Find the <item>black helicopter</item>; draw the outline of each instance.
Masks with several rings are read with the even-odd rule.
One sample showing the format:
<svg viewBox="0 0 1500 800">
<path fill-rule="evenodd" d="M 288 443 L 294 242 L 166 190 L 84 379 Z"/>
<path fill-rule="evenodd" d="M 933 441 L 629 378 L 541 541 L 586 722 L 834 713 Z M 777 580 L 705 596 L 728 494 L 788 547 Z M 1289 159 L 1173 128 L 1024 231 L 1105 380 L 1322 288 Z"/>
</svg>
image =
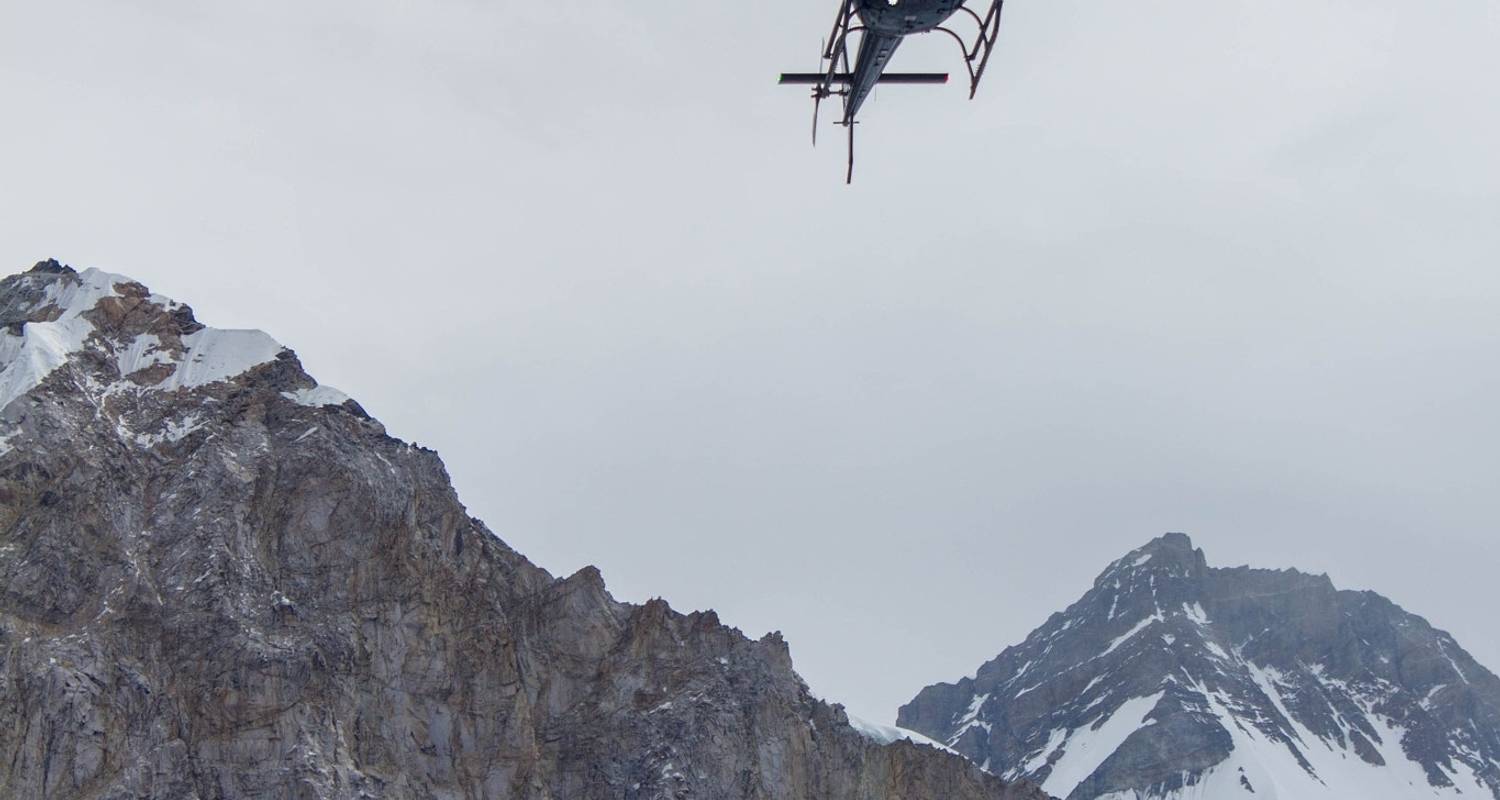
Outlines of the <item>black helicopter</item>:
<svg viewBox="0 0 1500 800">
<path fill-rule="evenodd" d="M 969 0 L 841 0 L 838 16 L 821 56 L 825 69 L 816 73 L 782 73 L 781 84 L 811 85 L 814 102 L 813 140 L 816 145 L 818 109 L 823 99 L 836 95 L 843 97 L 844 105 L 841 124 L 848 128 L 849 155 L 846 182 L 852 182 L 854 127 L 857 113 L 877 84 L 942 84 L 948 82 L 949 73 L 891 73 L 884 70 L 898 47 L 907 35 L 936 32 L 950 35 L 961 47 L 970 79 L 970 99 L 974 97 L 997 39 L 1003 0 L 973 0 L 981 6 L 989 1 L 988 11 L 982 15 L 968 6 Z M 979 28 L 971 40 L 944 24 L 956 16 L 974 22 Z M 860 33 L 857 50 L 851 70 L 849 54 L 849 37 Z"/>
</svg>

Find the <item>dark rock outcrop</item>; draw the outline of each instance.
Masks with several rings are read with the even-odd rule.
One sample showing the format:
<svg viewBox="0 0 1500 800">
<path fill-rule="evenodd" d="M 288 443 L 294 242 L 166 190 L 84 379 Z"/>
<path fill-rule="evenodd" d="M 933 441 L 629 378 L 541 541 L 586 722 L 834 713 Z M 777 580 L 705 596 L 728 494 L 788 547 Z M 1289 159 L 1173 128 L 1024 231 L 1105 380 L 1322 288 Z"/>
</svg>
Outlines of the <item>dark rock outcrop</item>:
<svg viewBox="0 0 1500 800">
<path fill-rule="evenodd" d="M 962 759 L 909 741 L 882 746 L 852 730 L 842 710 L 810 697 L 778 635 L 750 641 L 708 612 L 680 615 L 660 600 L 638 606 L 614 601 L 592 567 L 560 580 L 533 565 L 464 512 L 435 453 L 392 438 L 354 402 L 308 378 L 294 355 L 260 333 L 204 329 L 187 309 L 125 278 L 48 263 L 0 284 L 0 718 L 0 798 L 509 798 L 573 800 L 704 798 L 1000 800 L 1043 797 L 1035 788 L 1008 786 Z"/>
</svg>

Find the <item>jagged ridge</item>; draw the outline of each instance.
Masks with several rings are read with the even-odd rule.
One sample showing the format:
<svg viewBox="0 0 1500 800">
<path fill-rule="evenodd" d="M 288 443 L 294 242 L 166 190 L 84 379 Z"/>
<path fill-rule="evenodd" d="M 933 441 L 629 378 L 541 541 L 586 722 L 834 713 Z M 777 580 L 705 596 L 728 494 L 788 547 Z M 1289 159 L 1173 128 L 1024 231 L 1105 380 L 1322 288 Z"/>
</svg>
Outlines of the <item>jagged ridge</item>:
<svg viewBox="0 0 1500 800">
<path fill-rule="evenodd" d="M 681 615 L 659 600 L 638 606 L 612 600 L 594 568 L 559 580 L 533 565 L 464 512 L 435 453 L 389 437 L 356 403 L 312 381 L 293 354 L 259 332 L 219 332 L 199 324 L 189 310 L 126 278 L 47 262 L 0 283 L 0 519 L 0 720 L 0 795 L 9 798 L 677 798 L 1033 798 L 1036 789 L 1007 786 L 957 757 L 901 740 L 885 747 L 852 730 L 842 709 L 811 698 L 778 635 L 751 642 L 708 612 Z"/>
<path fill-rule="evenodd" d="M 1074 800 L 1098 798 L 1245 798 L 1500 796 L 1500 680 L 1477 663 L 1448 635 L 1373 592 L 1338 591 L 1328 578 L 1289 570 L 1213 569 L 1184 534 L 1167 534 L 1110 565 L 1081 599 L 962 681 L 928 687 L 900 711 L 898 723 L 947 743 L 998 775 L 1035 779 L 1051 793 Z"/>
</svg>

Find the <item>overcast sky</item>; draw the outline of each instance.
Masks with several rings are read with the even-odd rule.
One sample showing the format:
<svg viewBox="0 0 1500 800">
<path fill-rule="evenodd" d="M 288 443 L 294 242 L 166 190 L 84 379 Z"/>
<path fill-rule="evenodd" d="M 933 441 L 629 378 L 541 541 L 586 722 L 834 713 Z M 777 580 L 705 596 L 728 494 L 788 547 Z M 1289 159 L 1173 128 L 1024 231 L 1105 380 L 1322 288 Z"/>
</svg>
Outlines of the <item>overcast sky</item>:
<svg viewBox="0 0 1500 800">
<path fill-rule="evenodd" d="M 927 684 L 961 677 L 1076 598 L 1109 561 L 1167 530 L 1189 531 L 1213 563 L 1326 570 L 1341 587 L 1375 589 L 1450 631 L 1483 662 L 1500 669 L 1494 613 L 1500 562 L 1500 152 L 1500 6 L 1488 0 L 1011 0 L 989 78 L 972 104 L 963 87 L 885 87 L 864 112 L 855 185 L 845 188 L 837 128 L 812 150 L 805 90 L 774 85 L 778 70 L 812 70 L 836 2 L 631 2 L 8 0 L 0 3 L 0 265 L 15 272 L 46 256 L 128 274 L 184 302 L 215 327 L 261 327 L 295 349 L 316 378 L 353 394 L 396 435 L 440 450 L 468 507 L 511 544 L 558 575 L 596 563 L 619 598 L 664 597 L 677 609 L 712 608 L 751 636 L 782 629 L 800 671 L 818 692 L 880 722 Z M 950 44 L 931 36 L 904 47 L 895 68 L 962 70 Z"/>
</svg>

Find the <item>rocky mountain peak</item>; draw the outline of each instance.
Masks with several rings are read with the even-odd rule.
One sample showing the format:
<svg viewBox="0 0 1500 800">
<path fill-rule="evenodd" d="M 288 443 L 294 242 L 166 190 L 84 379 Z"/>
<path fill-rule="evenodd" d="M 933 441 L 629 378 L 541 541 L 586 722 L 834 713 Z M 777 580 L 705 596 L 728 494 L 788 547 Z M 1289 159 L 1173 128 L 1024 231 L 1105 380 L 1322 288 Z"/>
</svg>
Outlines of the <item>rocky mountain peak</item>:
<svg viewBox="0 0 1500 800">
<path fill-rule="evenodd" d="M 0 281 L 0 719 L 0 798 L 221 799 L 687 800 L 693 798 L 804 800 L 1044 800 L 1035 787 L 1011 785 L 905 731 L 857 728 L 840 707 L 817 700 L 793 670 L 789 647 L 778 635 L 751 641 L 710 612 L 682 615 L 660 599 L 636 606 L 611 598 L 596 568 L 560 580 L 532 564 L 464 511 L 436 454 L 390 437 L 352 401 L 308 376 L 293 353 L 262 332 L 206 328 L 183 306 L 126 277 L 49 262 Z"/>
<path fill-rule="evenodd" d="M 28 272 L 44 272 L 59 273 L 67 271 L 72 271 L 70 267 L 62 264 L 55 259 L 49 258 L 37 262 Z"/>
<path fill-rule="evenodd" d="M 1110 565 L 1095 579 L 1095 586 L 1099 587 L 1117 582 L 1133 582 L 1128 580 L 1132 576 L 1146 576 L 1147 586 L 1152 585 L 1157 581 L 1183 580 L 1190 581 L 1202 578 L 1208 570 L 1206 558 L 1202 550 L 1194 548 L 1191 538 L 1182 533 L 1167 533 L 1132 551 Z"/>
<path fill-rule="evenodd" d="M 1204 557 L 1202 551 L 1196 548 L 1188 534 L 1180 532 L 1168 532 L 1148 543 L 1134 552 L 1139 553 L 1149 553 L 1155 556 L 1189 561 L 1204 562 Z"/>
<path fill-rule="evenodd" d="M 1075 800 L 1114 798 L 1354 797 L 1387 798 L 1458 796 L 1500 797 L 1500 680 L 1469 657 L 1451 636 L 1375 593 L 1338 591 L 1327 577 L 1284 570 L 1213 569 L 1184 534 L 1167 534 L 1111 563 L 1081 599 L 965 679 L 926 688 L 900 712 L 898 723 L 947 744 L 999 775 L 1034 779 L 1055 795 Z"/>
</svg>

